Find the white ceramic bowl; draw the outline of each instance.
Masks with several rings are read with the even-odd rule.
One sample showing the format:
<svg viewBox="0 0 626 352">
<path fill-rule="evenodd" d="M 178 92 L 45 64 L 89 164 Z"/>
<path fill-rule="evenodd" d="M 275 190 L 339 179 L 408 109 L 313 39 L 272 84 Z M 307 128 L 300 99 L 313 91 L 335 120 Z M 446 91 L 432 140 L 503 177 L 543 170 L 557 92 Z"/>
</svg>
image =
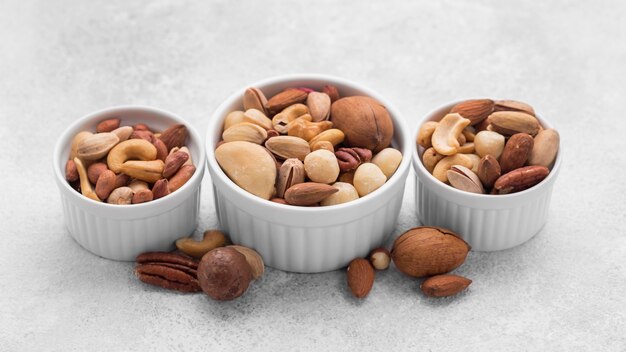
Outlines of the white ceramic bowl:
<svg viewBox="0 0 626 352">
<path fill-rule="evenodd" d="M 424 148 L 412 148 L 413 166 L 416 173 L 415 200 L 419 221 L 426 226 L 438 226 L 453 230 L 471 245 L 474 251 L 495 251 L 511 248 L 527 241 L 540 231 L 547 219 L 552 190 L 560 169 L 562 151 L 561 146 L 554 164 L 548 177 L 532 188 L 516 193 L 504 195 L 487 195 L 464 192 L 439 181 L 427 171 L 421 160 Z M 428 114 L 420 123 L 414 135 L 416 140 L 418 128 L 426 121 L 439 121 L 457 102 L 453 102 L 438 108 Z M 553 127 L 544 119 L 536 116 L 545 129 Z"/>
<path fill-rule="evenodd" d="M 55 146 L 53 164 L 55 178 L 60 191 L 64 215 L 69 233 L 82 247 L 99 256 L 114 260 L 133 261 L 138 254 L 148 251 L 164 251 L 171 250 L 176 239 L 193 233 L 197 223 L 200 197 L 200 185 L 204 173 L 205 155 L 202 141 L 198 133 L 180 117 L 172 113 L 155 108 L 140 106 L 118 106 L 91 113 L 75 121 L 61 136 Z M 71 142 L 75 134 L 83 130 L 94 131 L 98 121 L 113 117 L 121 118 L 121 126 L 145 123 L 159 131 L 177 123 L 185 124 L 189 132 L 188 145 L 196 171 L 190 180 L 182 187 L 168 196 L 146 203 L 120 206 L 93 201 L 75 191 L 65 179 L 65 165 L 68 158 Z"/>
<path fill-rule="evenodd" d="M 233 242 L 256 249 L 262 256 L 267 265 L 283 270 L 298 272 L 322 272 L 337 269 L 347 265 L 353 258 L 366 256 L 371 249 L 382 244 L 393 231 L 402 202 L 405 182 L 409 169 L 411 150 L 410 135 L 398 110 L 387 100 L 373 91 L 358 84 L 332 76 L 305 74 L 272 78 L 249 85 L 259 88 L 269 97 L 288 87 L 310 87 L 319 91 L 326 83 L 337 86 L 342 96 L 365 95 L 375 98 L 387 107 L 394 122 L 394 139 L 392 145 L 403 153 L 403 160 L 395 173 L 380 189 L 355 201 L 327 207 L 295 207 L 271 202 L 250 194 L 232 182 L 219 166 L 214 155 L 215 146 L 221 138 L 223 121 L 228 112 L 242 109 L 242 99 L 246 86 L 236 92 L 218 107 L 210 120 L 206 141 L 208 168 L 213 182 L 216 209 L 222 230 L 229 234 Z"/>
</svg>

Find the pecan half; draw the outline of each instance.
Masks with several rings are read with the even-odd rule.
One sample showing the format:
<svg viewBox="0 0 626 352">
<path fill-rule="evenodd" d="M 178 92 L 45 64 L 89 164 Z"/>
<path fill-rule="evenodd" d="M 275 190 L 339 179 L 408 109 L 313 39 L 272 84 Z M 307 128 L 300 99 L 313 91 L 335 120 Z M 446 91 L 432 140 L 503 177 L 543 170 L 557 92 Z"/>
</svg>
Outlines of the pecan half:
<svg viewBox="0 0 626 352">
<path fill-rule="evenodd" d="M 372 159 L 372 151 L 365 148 L 361 148 L 355 147 L 353 148 L 339 148 L 335 153 L 340 169 L 343 172 L 351 171 L 354 170 L 363 163 L 368 162 Z"/>
<path fill-rule="evenodd" d="M 537 184 L 547 177 L 550 172 L 548 168 L 541 166 L 529 166 L 520 168 L 514 170 L 499 177 L 496 181 L 492 193 L 501 194 L 505 194 L 517 192 L 527 189 Z"/>
<path fill-rule="evenodd" d="M 201 290 L 197 277 L 198 261 L 192 258 L 178 254 L 166 252 L 146 252 L 136 257 L 137 264 L 134 271 L 138 279 L 146 283 L 167 289 L 176 290 L 182 292 L 197 292 Z"/>
</svg>

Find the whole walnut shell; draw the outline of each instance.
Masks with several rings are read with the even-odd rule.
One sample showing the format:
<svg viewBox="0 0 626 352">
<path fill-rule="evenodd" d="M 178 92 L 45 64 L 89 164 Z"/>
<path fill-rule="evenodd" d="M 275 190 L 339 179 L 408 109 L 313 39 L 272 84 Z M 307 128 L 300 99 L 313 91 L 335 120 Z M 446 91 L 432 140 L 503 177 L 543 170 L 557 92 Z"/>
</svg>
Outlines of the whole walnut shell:
<svg viewBox="0 0 626 352">
<path fill-rule="evenodd" d="M 203 256 L 199 264 L 197 272 L 199 282 L 202 289 L 207 295 L 214 299 L 223 301 L 235 299 L 245 293 L 252 279 L 252 272 L 245 256 L 232 247 L 221 247 L 212 250 Z"/>
<path fill-rule="evenodd" d="M 336 128 L 342 130 L 345 134 L 345 139 L 344 143 L 349 147 L 358 147 L 370 149 L 375 153 L 389 146 L 394 133 L 394 127 L 390 116 L 386 108 L 373 98 L 362 96 L 352 96 L 339 99 L 332 104 L 331 109 L 331 120 Z"/>
</svg>

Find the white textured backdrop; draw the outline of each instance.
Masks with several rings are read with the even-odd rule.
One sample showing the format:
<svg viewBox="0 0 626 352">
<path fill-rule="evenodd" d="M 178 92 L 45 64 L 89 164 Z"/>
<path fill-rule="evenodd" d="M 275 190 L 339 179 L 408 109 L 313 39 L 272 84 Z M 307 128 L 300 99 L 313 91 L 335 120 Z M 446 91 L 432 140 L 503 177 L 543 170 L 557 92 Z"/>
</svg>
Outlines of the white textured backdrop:
<svg viewBox="0 0 626 352">
<path fill-rule="evenodd" d="M 0 4 L 0 185 L 0 279 L 0 351 L 151 350 L 476 350 L 581 350 L 625 351 L 626 345 L 626 192 L 624 180 L 626 142 L 624 108 L 626 93 L 626 4 L 622 1 L 544 1 L 535 3 L 516 1 L 244 1 L 39 1 L 3 0 Z M 468 292 L 452 299 L 427 299 L 418 293 L 419 282 L 391 270 L 379 274 L 367 300 L 357 301 L 347 294 L 343 270 L 311 276 L 271 270 L 240 299 L 222 304 L 201 295 L 181 295 L 146 286 L 132 276 L 133 265 L 100 259 L 79 247 L 67 234 L 51 169 L 52 146 L 67 124 L 90 111 L 113 105 L 134 103 L 153 105 L 178 113 L 204 134 L 211 111 L 234 90 L 269 75 L 310 71 L 338 75 L 366 84 L 394 101 L 414 130 L 421 116 L 442 102 L 469 97 L 512 98 L 529 102 L 560 129 L 565 162 L 555 188 L 548 225 L 533 240 L 515 249 L 494 253 L 471 253 L 465 265 L 456 272 L 475 280 Z M 400 219 L 394 237 L 417 224 L 412 196 L 414 183 L 410 174 Z M 205 177 L 198 234 L 216 225 L 209 177 Z"/>
</svg>

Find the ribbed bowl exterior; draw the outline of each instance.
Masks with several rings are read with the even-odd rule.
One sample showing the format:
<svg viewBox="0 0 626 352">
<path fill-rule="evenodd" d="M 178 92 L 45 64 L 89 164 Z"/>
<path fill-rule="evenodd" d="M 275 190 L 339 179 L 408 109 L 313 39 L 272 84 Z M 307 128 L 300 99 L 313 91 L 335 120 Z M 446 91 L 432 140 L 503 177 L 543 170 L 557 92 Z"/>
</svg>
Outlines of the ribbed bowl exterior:
<svg viewBox="0 0 626 352">
<path fill-rule="evenodd" d="M 232 241 L 257 250 L 264 259 L 266 265 L 282 270 L 306 273 L 323 272 L 337 269 L 345 266 L 354 258 L 367 256 L 370 250 L 383 244 L 394 229 L 402 202 L 404 190 L 404 183 L 400 183 L 395 189 L 389 191 L 392 195 L 386 202 L 379 204 L 376 209 L 355 213 L 345 212 L 347 216 L 337 223 L 331 223 L 322 216 L 300 216 L 300 226 L 292 222 L 297 219 L 292 217 L 290 223 L 272 217 L 262 211 L 246 211 L 233 197 L 221 192 L 219 187 L 214 187 L 214 195 L 217 213 L 222 230 L 229 234 Z"/>
<path fill-rule="evenodd" d="M 423 148 L 413 149 L 413 159 L 412 163 L 416 176 L 415 199 L 417 215 L 422 225 L 443 227 L 454 231 L 470 244 L 474 251 L 497 251 L 511 248 L 526 242 L 538 233 L 547 222 L 552 191 L 560 169 L 562 154 L 562 146 L 559 151 L 555 162 L 548 177 L 533 187 L 522 192 L 504 195 L 485 195 L 463 192 L 439 181 L 426 170 L 421 160 Z M 447 113 L 458 102 L 453 102 L 438 108 L 427 115 L 420 124 L 432 120 L 437 121 Z M 550 124 L 539 116 L 536 116 L 545 128 L 551 128 Z M 414 137 L 419 130 L 419 125 Z"/>
<path fill-rule="evenodd" d="M 353 82 L 331 76 L 310 74 L 304 74 L 271 78 L 251 85 L 260 89 L 269 97 L 288 87 L 309 87 L 320 91 L 325 84 L 335 85 L 343 96 L 364 95 L 374 97 L 388 108 L 394 124 L 394 138 L 392 145 L 403 153 L 403 160 L 393 176 L 379 189 L 364 197 L 347 203 L 326 207 L 301 207 L 284 205 L 268 201 L 247 193 L 227 177 L 215 160 L 214 149 L 221 137 L 224 118 L 230 111 L 242 109 L 242 99 L 245 88 L 233 94 L 220 105 L 210 120 L 206 142 L 207 164 L 213 182 L 215 204 L 221 229 L 228 234 L 234 243 L 253 248 L 259 252 L 268 266 L 287 271 L 309 273 L 329 271 L 345 267 L 352 259 L 365 256 L 374 248 L 381 245 L 393 231 L 401 207 L 405 183 L 409 170 L 411 150 L 410 135 L 398 110 L 378 94 Z"/>
<path fill-rule="evenodd" d="M 499 209 L 489 209 L 472 206 L 465 206 L 460 204 L 454 199 L 448 199 L 443 195 L 438 193 L 436 188 L 427 187 L 416 175 L 416 186 L 415 199 L 418 218 L 422 224 L 447 228 L 457 233 L 477 251 L 496 251 L 514 247 L 525 242 L 538 233 L 547 220 L 549 207 L 553 186 L 546 187 L 543 192 L 534 194 L 534 196 L 522 202 L 513 202 L 510 206 Z"/>
<path fill-rule="evenodd" d="M 197 223 L 199 209 L 201 181 L 205 170 L 205 159 L 204 146 L 198 133 L 181 118 L 170 112 L 146 106 L 120 106 L 97 111 L 78 119 L 61 135 L 55 147 L 53 162 L 53 170 L 60 193 L 66 226 L 70 235 L 83 247 L 94 254 L 108 259 L 133 262 L 138 254 L 148 251 L 167 251 L 173 249 L 174 241 L 181 237 L 193 234 Z M 121 118 L 124 125 L 133 125 L 139 123 L 145 123 L 158 130 L 162 130 L 176 123 L 185 123 L 189 133 L 188 145 L 196 170 L 193 176 L 181 188 L 167 196 L 147 203 L 128 205 L 113 205 L 91 200 L 72 189 L 65 179 L 65 164 L 67 160 L 72 138 L 80 131 L 95 131 L 96 124 L 106 118 Z"/>
<path fill-rule="evenodd" d="M 197 224 L 200 195 L 200 187 L 179 205 L 162 213 L 153 216 L 130 219 L 121 219 L 106 217 L 96 213 L 91 213 L 62 194 L 63 210 L 67 228 L 70 234 L 82 247 L 99 256 L 113 260 L 126 261 L 134 261 L 136 256 L 141 253 L 151 251 L 168 251 L 174 249 L 174 241 L 182 236 L 192 234 Z"/>
</svg>

